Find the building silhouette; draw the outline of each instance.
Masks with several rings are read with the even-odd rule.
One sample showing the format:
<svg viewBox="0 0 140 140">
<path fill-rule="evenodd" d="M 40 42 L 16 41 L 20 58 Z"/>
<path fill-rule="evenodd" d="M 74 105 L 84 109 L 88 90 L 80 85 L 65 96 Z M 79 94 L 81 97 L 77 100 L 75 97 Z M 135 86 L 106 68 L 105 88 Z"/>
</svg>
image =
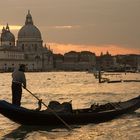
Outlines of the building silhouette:
<svg viewBox="0 0 140 140">
<path fill-rule="evenodd" d="M 52 51 L 45 46 L 43 46 L 43 42 L 42 38 L 41 33 L 38 28 L 34 25 L 32 17 L 30 13 L 30 11 L 27 12 L 25 23 L 21 29 L 19 30 L 17 40 L 15 44 L 15 37 L 11 32 L 8 24 L 7 23 L 6 27 L 3 27 L 0 39 L 0 71 L 11 71 L 17 67 L 21 64 L 25 64 L 28 71 L 48 71 L 53 69 L 53 55 Z"/>
<path fill-rule="evenodd" d="M 29 71 L 50 71 L 54 70 L 73 71 L 92 71 L 93 69 L 97 70 L 110 71 L 127 71 L 125 70 L 132 71 L 140 71 L 140 55 L 131 54 L 127 55 L 119 55 L 113 56 L 108 52 L 105 54 L 101 53 L 101 55 L 97 56 L 93 53 L 89 51 L 83 51 L 79 52 L 73 51 L 68 52 L 63 55 L 61 54 L 53 54 L 53 53 L 49 46 L 43 44 L 42 36 L 40 31 L 36 25 L 35 27 L 35 25 L 31 14 L 29 10 L 26 16 L 25 23 L 22 27 L 18 32 L 17 40 L 15 40 L 15 35 L 11 32 L 8 24 L 2 29 L 0 39 L 0 72 L 12 71 L 16 68 L 21 64 L 25 64 L 26 66 L 26 70 Z"/>
</svg>

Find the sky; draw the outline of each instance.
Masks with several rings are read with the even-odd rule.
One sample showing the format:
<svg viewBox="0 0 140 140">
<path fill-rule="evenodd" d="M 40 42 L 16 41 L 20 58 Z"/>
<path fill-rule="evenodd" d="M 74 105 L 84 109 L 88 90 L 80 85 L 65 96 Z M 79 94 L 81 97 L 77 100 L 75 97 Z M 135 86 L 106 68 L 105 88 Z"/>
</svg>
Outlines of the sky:
<svg viewBox="0 0 140 140">
<path fill-rule="evenodd" d="M 93 52 L 97 55 L 100 55 L 102 51 L 105 54 L 107 51 L 113 55 L 120 54 L 140 54 L 140 0 L 0 0 L 0 28 L 1 28 L 8 23 L 10 27 L 11 31 L 17 39 L 17 34 L 20 28 L 24 25 L 27 12 L 30 10 L 35 26 L 37 26 L 41 33 L 43 41 L 52 49 L 54 53 L 65 53 L 69 51 L 84 51 L 84 50 Z"/>
</svg>

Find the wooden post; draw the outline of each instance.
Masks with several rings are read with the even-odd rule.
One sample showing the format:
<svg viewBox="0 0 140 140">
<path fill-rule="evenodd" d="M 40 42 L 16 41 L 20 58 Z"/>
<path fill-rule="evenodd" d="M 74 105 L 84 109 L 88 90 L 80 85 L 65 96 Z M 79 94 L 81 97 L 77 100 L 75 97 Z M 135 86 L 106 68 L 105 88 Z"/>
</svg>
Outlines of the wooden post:
<svg viewBox="0 0 140 140">
<path fill-rule="evenodd" d="M 101 70 L 99 69 L 98 77 L 99 79 L 99 83 L 101 83 Z"/>
</svg>

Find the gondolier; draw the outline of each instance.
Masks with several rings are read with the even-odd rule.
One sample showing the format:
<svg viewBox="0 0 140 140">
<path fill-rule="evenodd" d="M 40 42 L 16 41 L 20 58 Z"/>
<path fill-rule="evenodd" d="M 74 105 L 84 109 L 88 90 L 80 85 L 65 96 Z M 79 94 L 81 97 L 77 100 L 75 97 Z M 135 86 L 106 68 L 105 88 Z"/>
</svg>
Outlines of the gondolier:
<svg viewBox="0 0 140 140">
<path fill-rule="evenodd" d="M 26 78 L 24 73 L 25 71 L 25 65 L 23 64 L 22 63 L 19 67 L 19 69 L 15 69 L 13 73 L 12 74 L 12 104 L 19 106 L 21 105 L 22 90 L 22 84 L 24 89 L 25 87 L 26 89 Z"/>
</svg>

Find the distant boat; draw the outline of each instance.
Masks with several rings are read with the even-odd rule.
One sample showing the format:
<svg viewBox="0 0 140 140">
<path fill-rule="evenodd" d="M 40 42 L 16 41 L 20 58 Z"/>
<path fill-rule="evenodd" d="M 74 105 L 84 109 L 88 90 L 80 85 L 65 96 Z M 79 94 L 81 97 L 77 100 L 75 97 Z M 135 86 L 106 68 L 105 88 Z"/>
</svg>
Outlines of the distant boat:
<svg viewBox="0 0 140 140">
<path fill-rule="evenodd" d="M 120 115 L 133 112 L 138 109 L 140 108 L 140 96 L 137 97 L 123 102 L 116 102 L 108 103 L 101 105 L 92 105 L 92 106 L 88 108 L 78 109 L 72 109 L 72 108 L 66 111 L 60 110 L 62 111 L 57 111 L 56 112 L 55 107 L 53 111 L 64 121 L 68 124 L 79 124 L 92 123 L 96 123 L 108 121 L 120 116 Z M 34 110 L 28 109 L 21 107 L 16 106 L 9 103 L 7 101 L 1 100 L 0 103 L 0 113 L 11 120 L 19 124 L 26 125 L 58 125 L 62 124 L 61 120 L 56 117 L 49 109 L 41 111 Z"/>
</svg>

